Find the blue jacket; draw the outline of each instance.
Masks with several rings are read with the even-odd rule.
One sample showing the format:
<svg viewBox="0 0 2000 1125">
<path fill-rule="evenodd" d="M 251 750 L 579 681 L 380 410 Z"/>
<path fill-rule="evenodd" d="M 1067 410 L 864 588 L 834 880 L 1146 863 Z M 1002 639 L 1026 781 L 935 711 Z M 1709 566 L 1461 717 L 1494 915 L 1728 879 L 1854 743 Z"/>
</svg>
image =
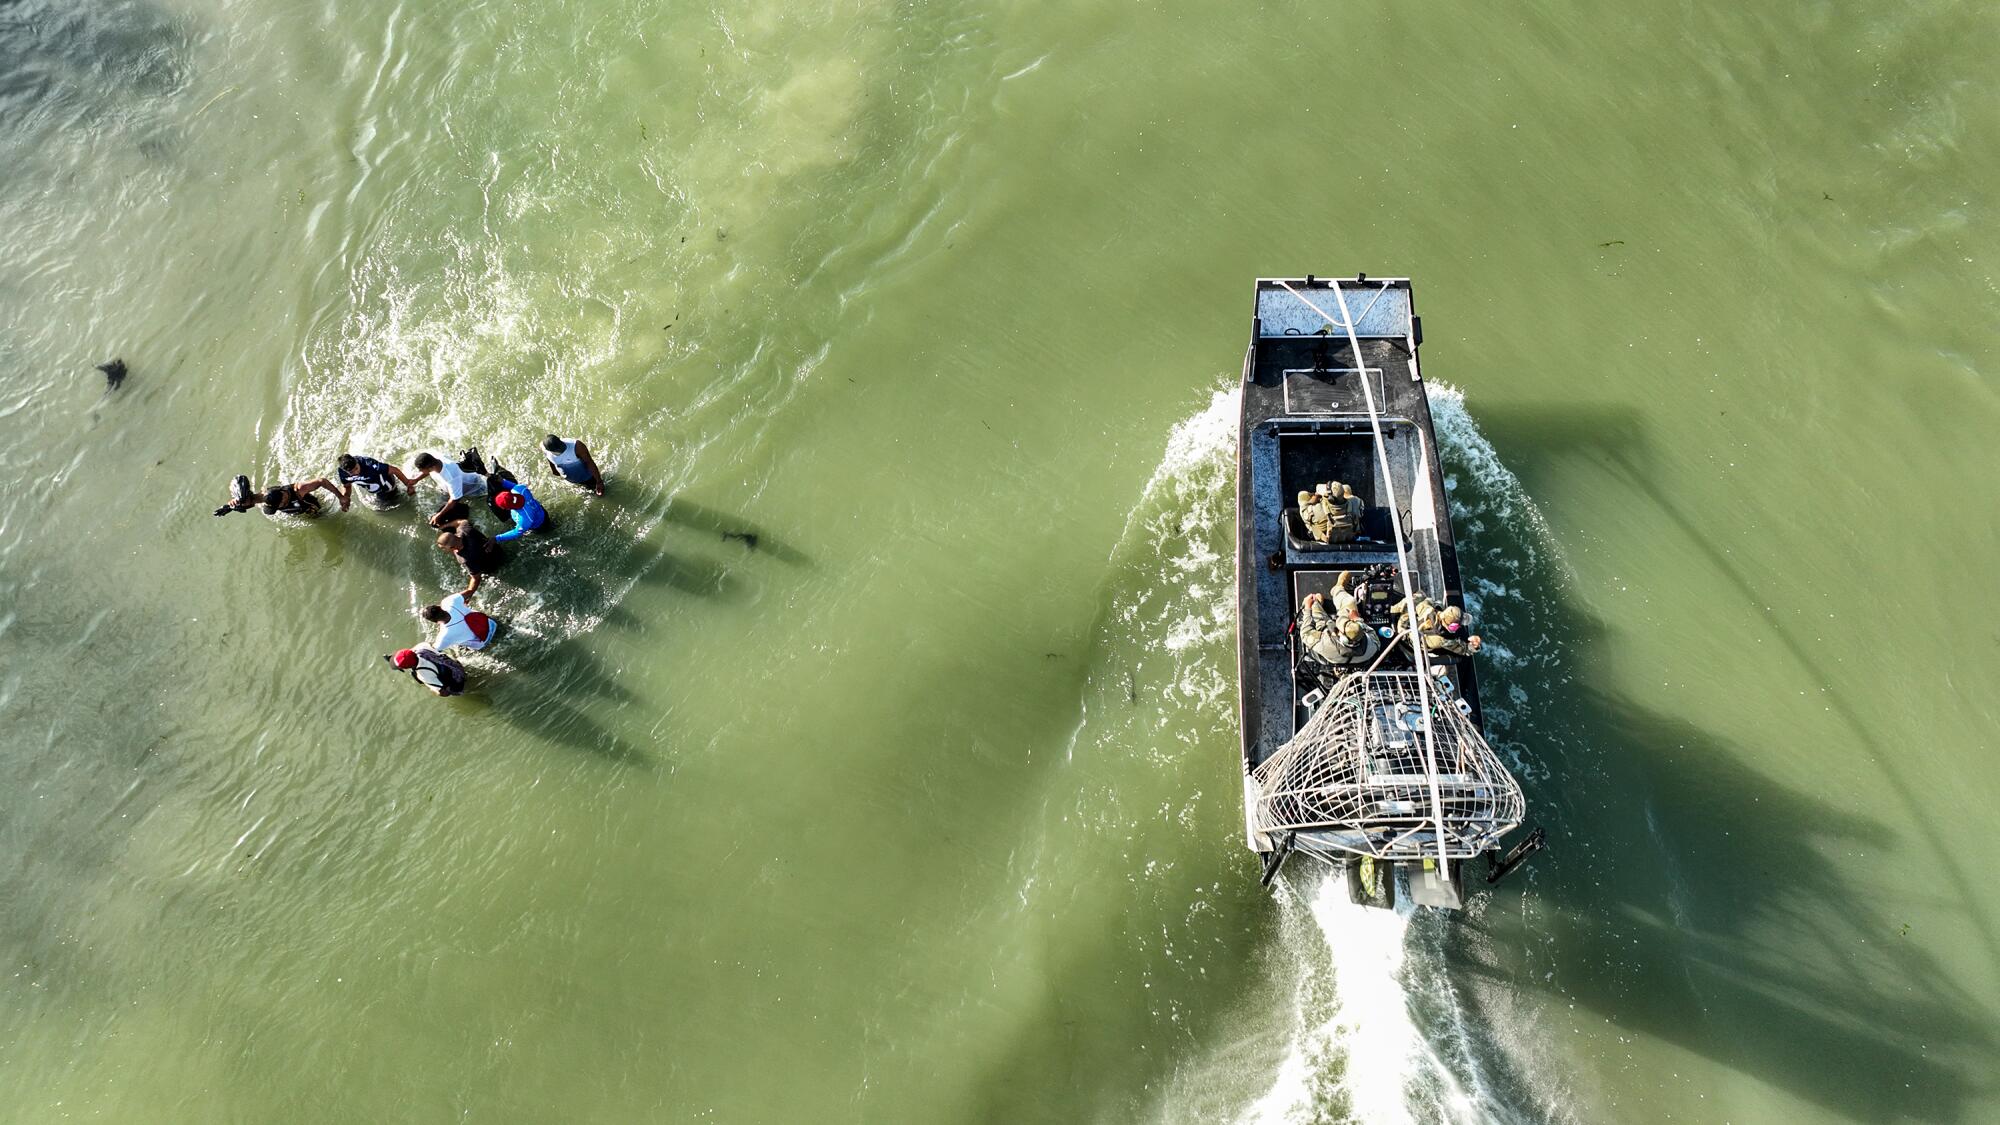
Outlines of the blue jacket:
<svg viewBox="0 0 2000 1125">
<path fill-rule="evenodd" d="M 547 519 L 545 509 L 532 495 L 527 486 L 513 482 L 508 489 L 521 495 L 525 501 L 522 507 L 509 512 L 514 524 L 513 528 L 494 537 L 494 541 L 501 542 L 516 540 L 528 532 L 541 528 Z"/>
</svg>

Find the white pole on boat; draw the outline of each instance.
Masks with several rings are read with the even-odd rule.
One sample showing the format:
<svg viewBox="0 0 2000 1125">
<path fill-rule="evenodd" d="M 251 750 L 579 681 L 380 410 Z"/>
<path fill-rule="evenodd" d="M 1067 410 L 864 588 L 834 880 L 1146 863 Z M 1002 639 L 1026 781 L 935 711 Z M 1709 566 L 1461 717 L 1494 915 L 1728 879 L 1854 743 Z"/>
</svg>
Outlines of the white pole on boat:
<svg viewBox="0 0 2000 1125">
<path fill-rule="evenodd" d="M 1448 879 L 1445 836 L 1433 738 L 1429 684 L 1431 677 L 1417 622 L 1417 608 L 1401 518 L 1393 492 L 1393 481 L 1378 409 L 1354 324 L 1338 278 L 1329 281 L 1340 307 L 1342 320 L 1338 321 L 1303 296 L 1282 278 L 1277 283 L 1333 326 L 1345 332 L 1364 393 L 1384 486 L 1389 492 L 1389 509 L 1405 604 L 1411 625 L 1408 633 L 1419 689 L 1424 753 L 1440 878 Z M 1427 464 L 1419 469 L 1429 471 Z"/>
</svg>

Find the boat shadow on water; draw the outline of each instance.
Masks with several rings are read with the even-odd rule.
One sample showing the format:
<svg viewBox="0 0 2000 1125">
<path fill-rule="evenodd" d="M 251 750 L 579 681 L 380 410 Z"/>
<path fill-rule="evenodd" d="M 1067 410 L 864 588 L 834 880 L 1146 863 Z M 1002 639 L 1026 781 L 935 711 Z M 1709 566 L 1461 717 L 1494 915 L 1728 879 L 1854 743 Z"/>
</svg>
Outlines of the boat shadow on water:
<svg viewBox="0 0 2000 1125">
<path fill-rule="evenodd" d="M 1643 701 L 1591 685 L 1586 670 L 1602 666 L 1604 627 L 1549 575 L 1535 630 L 1561 658 L 1496 674 L 1495 683 L 1519 685 L 1532 701 L 1502 733 L 1543 766 L 1528 795 L 1554 846 L 1525 873 L 1526 908 L 1483 912 L 1460 920 L 1446 943 L 1452 970 L 1470 978 L 1466 1014 L 1482 1038 L 1501 1041 L 1532 1012 L 1515 1010 L 1514 991 L 1539 988 L 1596 1013 L 1613 1028 L 1654 1037 L 1846 1117 L 1956 1121 L 1995 1089 L 1988 1061 L 2000 1050 L 1993 1010 L 1841 864 L 1841 857 L 1914 848 L 1932 862 L 1912 871 L 1954 894 L 1984 934 L 1969 874 L 1921 834 L 1925 819 L 1908 782 L 1897 775 L 1893 752 L 1836 692 L 1820 695 L 1844 758 L 1877 763 L 1887 779 L 1893 824 L 1844 810 L 1752 768 L 1755 752 Z M 1480 416 L 1481 427 L 1524 479 L 1532 479 L 1536 456 L 1581 452 L 1651 502 L 1755 612 L 1803 677 L 1820 684 L 1836 682 L 1727 555 L 1713 545 L 1644 469 L 1644 432 L 1635 416 L 1552 406 Z M 1530 1106 L 1548 1085 L 1500 1066 L 1504 1100 Z M 1505 606 L 1486 616 L 1505 633 Z M 1544 1040 L 1569 1030 L 1546 1026 Z"/>
</svg>

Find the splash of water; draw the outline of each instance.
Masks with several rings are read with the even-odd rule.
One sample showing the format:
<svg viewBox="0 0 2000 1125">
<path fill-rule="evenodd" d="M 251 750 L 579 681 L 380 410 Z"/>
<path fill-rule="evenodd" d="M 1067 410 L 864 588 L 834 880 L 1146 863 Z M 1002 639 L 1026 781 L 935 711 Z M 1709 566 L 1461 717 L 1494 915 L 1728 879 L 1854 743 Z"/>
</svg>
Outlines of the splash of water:
<svg viewBox="0 0 2000 1125">
<path fill-rule="evenodd" d="M 1406 972 L 1412 907 L 1389 912 L 1352 903 L 1344 877 L 1328 874 L 1303 890 L 1285 882 L 1276 896 L 1286 916 L 1286 939 L 1305 966 L 1299 984 L 1297 1018 L 1300 1026 L 1269 1090 L 1242 1114 L 1243 1125 L 1281 1125 L 1340 1120 L 1380 1123 L 1481 1120 L 1473 1097 L 1434 1050 L 1412 1015 L 1408 992 L 1414 975 Z"/>
</svg>

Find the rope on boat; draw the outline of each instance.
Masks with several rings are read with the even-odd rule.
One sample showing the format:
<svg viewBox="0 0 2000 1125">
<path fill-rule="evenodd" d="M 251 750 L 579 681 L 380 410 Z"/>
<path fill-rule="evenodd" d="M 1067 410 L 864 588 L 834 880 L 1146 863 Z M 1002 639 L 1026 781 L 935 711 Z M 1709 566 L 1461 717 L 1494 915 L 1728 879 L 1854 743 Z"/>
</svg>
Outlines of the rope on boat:
<svg viewBox="0 0 2000 1125">
<path fill-rule="evenodd" d="M 1431 674 L 1417 624 L 1417 605 L 1399 508 L 1394 502 L 1392 471 L 1377 405 L 1356 330 L 1339 278 L 1329 280 L 1343 317 L 1339 321 L 1307 299 L 1282 278 L 1277 283 L 1332 326 L 1345 332 L 1367 403 L 1370 424 L 1384 485 L 1389 491 L 1389 509 L 1406 609 L 1412 627 L 1408 632 L 1414 665 L 1417 671 L 1425 764 L 1440 874 L 1446 873 L 1445 825 L 1442 810 L 1433 737 L 1430 692 Z"/>
</svg>

